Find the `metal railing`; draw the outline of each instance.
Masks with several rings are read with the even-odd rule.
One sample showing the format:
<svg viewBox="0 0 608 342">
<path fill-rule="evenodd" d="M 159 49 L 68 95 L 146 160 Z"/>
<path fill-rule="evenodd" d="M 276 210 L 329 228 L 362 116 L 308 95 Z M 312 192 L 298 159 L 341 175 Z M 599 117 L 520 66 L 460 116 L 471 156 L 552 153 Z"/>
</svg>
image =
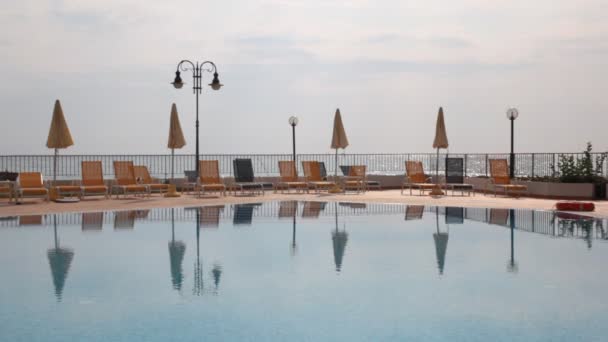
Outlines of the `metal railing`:
<svg viewBox="0 0 608 342">
<path fill-rule="evenodd" d="M 366 165 L 368 174 L 398 175 L 405 173 L 404 162 L 412 160 L 422 162 L 425 170 L 430 174 L 434 173 L 437 166 L 441 175 L 445 171 L 445 156 L 464 158 L 464 171 L 466 176 L 489 176 L 489 159 L 509 159 L 509 153 L 495 154 L 472 153 L 468 154 L 447 154 L 443 153 L 439 155 L 439 166 L 437 162 L 437 155 L 433 153 L 362 154 L 353 154 L 339 153 L 338 165 Z M 81 161 L 102 161 L 104 176 L 113 178 L 113 161 L 126 160 L 133 161 L 135 165 L 146 165 L 153 176 L 162 179 L 171 178 L 172 155 L 59 155 L 57 162 L 57 178 L 62 179 L 80 179 Z M 535 177 L 554 176 L 559 173 L 558 165 L 559 155 L 567 155 L 579 159 L 583 157 L 583 153 L 516 153 L 515 158 L 515 172 L 517 177 Z M 279 174 L 278 160 L 291 160 L 291 154 L 208 154 L 200 156 L 202 160 L 219 160 L 221 176 L 233 176 L 232 161 L 237 158 L 250 158 L 253 163 L 256 176 L 275 176 Z M 2 155 L 0 159 L 0 171 L 22 172 L 29 171 L 42 172 L 45 178 L 51 178 L 53 173 L 53 155 Z M 297 154 L 299 172 L 301 173 L 301 161 L 314 160 L 324 162 L 328 173 L 333 174 L 336 167 L 334 154 Z M 175 178 L 184 177 L 184 171 L 194 170 L 194 155 L 174 155 Z M 603 176 L 608 176 L 608 163 L 604 162 L 600 167 Z M 595 158 L 602 153 L 592 153 L 593 164 L 597 163 Z"/>
</svg>

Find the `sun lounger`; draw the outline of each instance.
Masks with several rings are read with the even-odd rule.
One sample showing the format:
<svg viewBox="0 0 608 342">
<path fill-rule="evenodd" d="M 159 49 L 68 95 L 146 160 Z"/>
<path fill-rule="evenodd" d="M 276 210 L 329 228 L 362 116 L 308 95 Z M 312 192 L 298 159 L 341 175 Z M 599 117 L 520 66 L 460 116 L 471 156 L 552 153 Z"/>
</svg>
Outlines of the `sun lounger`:
<svg viewBox="0 0 608 342">
<path fill-rule="evenodd" d="M 361 192 L 365 193 L 366 189 L 366 165 L 350 165 L 349 168 L 348 175 L 344 176 L 342 182 L 343 188 L 345 192 L 351 189 L 356 190 L 357 194 Z"/>
<path fill-rule="evenodd" d="M 83 161 L 81 164 L 81 179 L 80 184 L 60 185 L 54 187 L 59 198 L 69 196 L 69 197 L 76 196 L 82 199 L 84 196 L 91 195 L 102 195 L 108 198 L 108 189 L 103 180 L 103 174 L 101 161 Z"/>
<path fill-rule="evenodd" d="M 323 180 L 320 167 L 320 163 L 316 161 L 302 161 L 302 168 L 303 166 L 305 180 L 309 187 L 317 192 L 321 190 L 328 190 L 335 187 L 336 183 L 334 182 Z"/>
<path fill-rule="evenodd" d="M 403 194 L 404 189 L 407 187 L 410 191 L 410 195 L 412 195 L 412 189 L 420 189 L 420 195 L 423 195 L 426 190 L 431 191 L 435 186 L 435 184 L 431 183 L 431 177 L 426 176 L 424 173 L 423 166 L 421 161 L 405 161 L 406 174 L 406 178 L 402 185 L 401 194 Z"/>
<path fill-rule="evenodd" d="M 381 185 L 380 181 L 368 180 L 366 176 L 365 181 L 365 190 L 369 190 L 373 188 L 379 190 L 381 189 Z M 344 176 L 349 176 L 351 165 L 342 165 L 341 164 L 340 169 Z"/>
<path fill-rule="evenodd" d="M 117 199 L 122 192 L 123 197 L 129 194 L 139 194 L 145 196 L 150 196 L 150 188 L 145 185 L 137 183 L 134 171 L 134 167 L 132 161 L 114 161 L 113 165 L 115 173 L 116 183 L 113 187 L 116 194 Z"/>
<path fill-rule="evenodd" d="M 226 194 L 226 187 L 222 180 L 220 176 L 219 169 L 219 164 L 217 160 L 199 160 L 199 177 L 197 181 L 197 194 L 199 198 L 200 196 L 206 192 L 218 192 L 225 196 Z"/>
<path fill-rule="evenodd" d="M 169 188 L 169 184 L 165 184 L 159 183 L 154 181 L 150 175 L 148 168 L 145 166 L 138 165 L 133 167 L 134 171 L 135 178 L 141 180 L 141 184 L 147 186 L 149 189 L 150 193 L 156 193 L 163 194 L 168 192 Z"/>
<path fill-rule="evenodd" d="M 274 186 L 270 183 L 256 182 L 255 179 L 253 167 L 251 159 L 233 159 L 233 168 L 235 184 L 235 194 L 237 189 L 241 191 L 241 193 L 248 191 L 253 194 L 258 193 L 264 194 L 264 188 L 268 187 L 272 188 Z"/>
<path fill-rule="evenodd" d="M 283 193 L 286 189 L 288 193 L 290 189 L 295 189 L 297 192 L 304 191 L 308 192 L 308 184 L 305 182 L 300 180 L 297 175 L 297 171 L 294 161 L 279 161 L 278 163 L 279 165 L 280 177 L 279 181 L 275 185 L 275 193 L 278 189 Z"/>
<path fill-rule="evenodd" d="M 460 191 L 463 196 L 466 191 L 469 197 L 472 191 L 474 195 L 474 189 L 472 184 L 468 184 L 464 183 L 464 158 L 459 158 L 447 157 L 446 160 L 446 182 L 445 186 L 446 190 L 452 190 L 452 195 L 454 195 L 456 191 Z"/>
<path fill-rule="evenodd" d="M 527 186 L 519 184 L 513 184 L 509 175 L 509 167 L 506 159 L 489 159 L 490 167 L 490 181 L 487 186 L 493 185 L 494 191 L 495 197 L 496 197 L 498 189 L 503 189 L 505 197 L 511 193 L 517 196 L 528 191 Z"/>
<path fill-rule="evenodd" d="M 6 197 L 9 199 L 9 203 L 13 201 L 14 189 L 13 190 L 14 184 L 12 181 L 7 181 L 3 180 L 1 181 L 0 182 L 0 196 L 2 197 Z"/>
<path fill-rule="evenodd" d="M 39 172 L 23 172 L 19 174 L 15 190 L 16 203 L 20 203 L 20 200 L 24 198 L 42 198 L 46 201 L 50 200 L 49 199 L 49 194 L 48 190 L 44 185 L 42 174 Z"/>
</svg>

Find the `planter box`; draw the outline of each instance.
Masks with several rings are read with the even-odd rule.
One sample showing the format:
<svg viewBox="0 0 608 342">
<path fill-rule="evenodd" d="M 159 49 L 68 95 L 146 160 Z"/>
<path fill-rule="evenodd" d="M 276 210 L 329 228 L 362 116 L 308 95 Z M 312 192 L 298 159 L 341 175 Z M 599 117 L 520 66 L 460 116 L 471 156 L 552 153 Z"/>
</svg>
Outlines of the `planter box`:
<svg viewBox="0 0 608 342">
<path fill-rule="evenodd" d="M 523 181 L 518 183 L 528 186 L 529 195 L 535 196 L 572 199 L 594 199 L 594 184 L 588 183 L 564 183 L 542 182 Z"/>
</svg>

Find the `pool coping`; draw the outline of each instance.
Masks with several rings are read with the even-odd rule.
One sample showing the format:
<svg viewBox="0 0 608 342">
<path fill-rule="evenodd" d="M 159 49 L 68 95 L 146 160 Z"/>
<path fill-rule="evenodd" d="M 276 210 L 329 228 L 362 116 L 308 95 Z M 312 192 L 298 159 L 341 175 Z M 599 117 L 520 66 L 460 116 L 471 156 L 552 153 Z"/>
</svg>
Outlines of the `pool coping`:
<svg viewBox="0 0 608 342">
<path fill-rule="evenodd" d="M 329 194 L 325 193 L 317 194 L 285 194 L 268 192 L 264 195 L 252 196 L 210 196 L 199 199 L 192 195 L 183 195 L 178 198 L 166 198 L 155 195 L 150 198 L 138 198 L 134 197 L 119 199 L 88 198 L 77 203 L 64 204 L 33 199 L 26 200 L 20 205 L 9 203 L 7 199 L 0 200 L 0 217 L 27 215 L 40 215 L 56 213 L 112 211 L 189 207 L 224 204 L 234 204 L 267 202 L 288 200 L 369 203 L 403 204 L 418 205 L 448 206 L 474 208 L 532 209 L 541 210 L 554 210 L 554 206 L 557 200 L 553 199 L 499 197 L 494 197 L 490 195 L 478 194 L 474 196 L 446 196 L 435 198 L 428 196 L 417 196 L 401 195 L 399 190 L 383 190 L 379 191 L 369 191 L 364 194 Z M 596 217 L 608 218 L 608 201 L 592 201 L 596 207 L 595 212 L 585 212 L 579 214 Z"/>
</svg>

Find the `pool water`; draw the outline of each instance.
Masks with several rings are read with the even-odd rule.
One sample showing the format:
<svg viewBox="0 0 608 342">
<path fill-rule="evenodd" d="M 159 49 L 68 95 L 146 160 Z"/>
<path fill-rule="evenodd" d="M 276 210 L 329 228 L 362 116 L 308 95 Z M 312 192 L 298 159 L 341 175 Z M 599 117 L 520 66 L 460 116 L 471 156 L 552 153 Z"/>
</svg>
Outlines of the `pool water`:
<svg viewBox="0 0 608 342">
<path fill-rule="evenodd" d="M 452 208 L 378 204 L 306 202 L 290 201 L 204 207 L 0 218 L 0 341 L 445 341 L 608 341 L 606 318 L 608 312 L 606 264 L 608 260 L 608 220 L 539 211 Z"/>
</svg>

